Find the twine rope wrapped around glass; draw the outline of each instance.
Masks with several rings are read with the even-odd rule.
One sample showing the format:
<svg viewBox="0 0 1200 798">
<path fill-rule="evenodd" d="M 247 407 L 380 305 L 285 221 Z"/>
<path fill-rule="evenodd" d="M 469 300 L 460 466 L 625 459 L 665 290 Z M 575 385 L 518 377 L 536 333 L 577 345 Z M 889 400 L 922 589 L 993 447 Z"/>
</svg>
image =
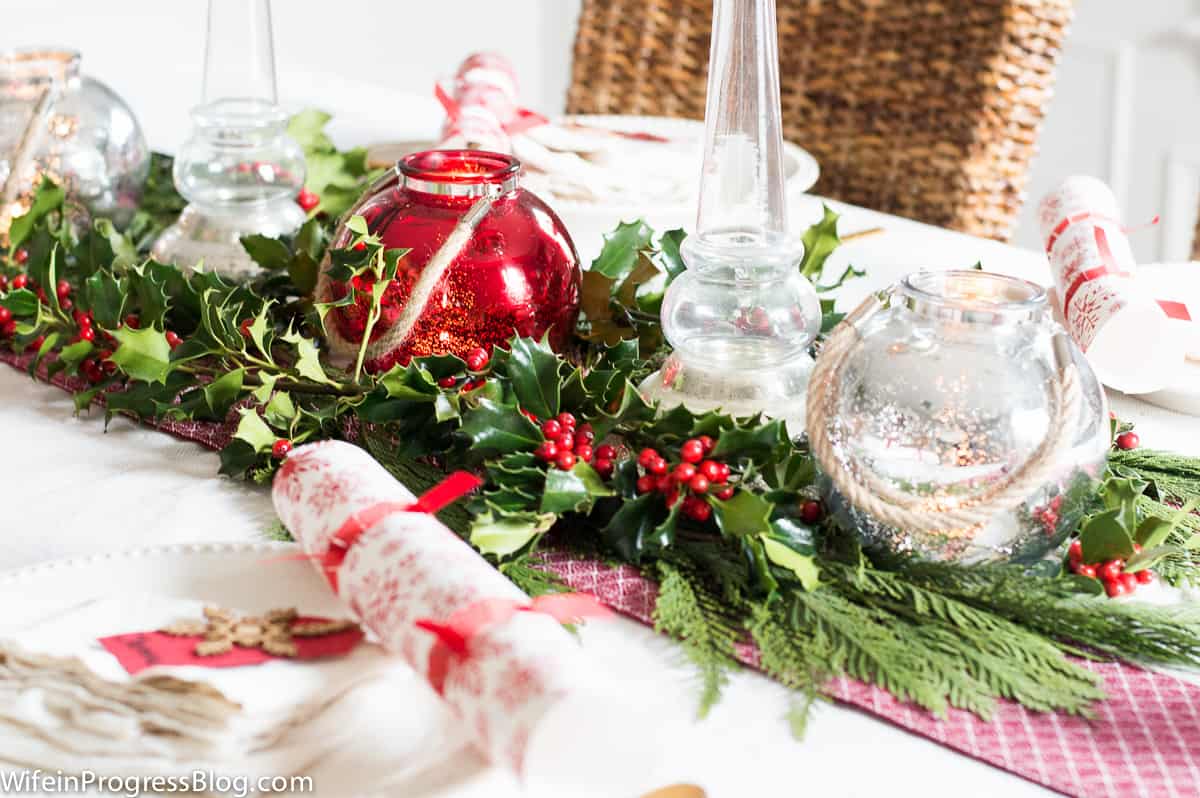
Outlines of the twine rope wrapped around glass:
<svg viewBox="0 0 1200 798">
<path fill-rule="evenodd" d="M 1055 340 L 1057 379 L 1047 384 L 1053 416 L 1046 436 L 1021 466 L 983 491 L 959 501 L 935 500 L 898 489 L 869 469 L 851 469 L 838 455 L 831 430 L 831 419 L 839 397 L 838 374 L 861 339 L 862 326 L 884 307 L 881 301 L 872 294 L 842 320 L 824 343 L 812 374 L 807 400 L 807 428 L 812 453 L 836 489 L 854 506 L 877 520 L 900 529 L 946 531 L 985 525 L 996 515 L 1023 502 L 1049 480 L 1059 465 L 1060 456 L 1071 447 L 1076 428 L 1074 423 L 1081 406 L 1080 378 L 1062 333 Z"/>
</svg>

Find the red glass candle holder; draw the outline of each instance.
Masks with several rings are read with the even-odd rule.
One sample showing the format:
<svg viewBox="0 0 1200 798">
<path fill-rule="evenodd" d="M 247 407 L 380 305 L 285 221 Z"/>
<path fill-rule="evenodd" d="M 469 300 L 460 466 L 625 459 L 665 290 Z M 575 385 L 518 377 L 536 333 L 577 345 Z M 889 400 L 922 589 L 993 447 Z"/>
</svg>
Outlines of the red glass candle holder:
<svg viewBox="0 0 1200 798">
<path fill-rule="evenodd" d="M 558 216 L 542 200 L 519 186 L 520 163 L 509 155 L 473 150 L 426 151 L 406 156 L 355 210 L 387 247 L 411 250 L 400 262 L 396 278 L 383 295 L 381 316 L 374 327 L 367 353 L 367 368 L 377 372 L 414 357 L 450 353 L 462 357 L 475 348 L 504 344 L 516 334 L 538 338 L 548 333 L 551 346 L 559 350 L 568 339 L 578 316 L 581 281 L 579 260 L 571 238 Z M 441 278 L 409 335 L 399 345 L 387 335 L 401 314 L 423 269 L 474 203 L 487 193 L 495 197 L 492 207 L 479 222 L 472 237 Z M 355 304 L 333 309 L 325 320 L 333 351 L 348 355 L 359 348 L 369 311 L 369 300 L 361 295 Z M 344 298 L 349 287 L 322 274 L 317 289 L 318 302 Z M 333 247 L 346 247 L 354 235 L 343 227 L 335 237 Z"/>
</svg>

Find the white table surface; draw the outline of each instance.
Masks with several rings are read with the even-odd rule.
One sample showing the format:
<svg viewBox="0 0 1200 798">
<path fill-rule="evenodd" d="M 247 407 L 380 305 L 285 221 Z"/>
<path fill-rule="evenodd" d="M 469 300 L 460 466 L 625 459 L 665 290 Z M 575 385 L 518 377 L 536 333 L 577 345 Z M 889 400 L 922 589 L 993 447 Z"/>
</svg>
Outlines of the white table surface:
<svg viewBox="0 0 1200 798">
<path fill-rule="evenodd" d="M 70 397 L 57 389 L 33 383 L 25 374 L 0 365 L 0 424 L 4 444 L 0 476 L 0 569 L 150 544 L 258 540 L 274 518 L 267 490 L 217 477 L 217 454 L 118 418 L 105 431 L 101 413 L 76 418 Z M 877 795 L 1004 796 L 1051 794 L 1036 785 L 911 734 L 853 709 L 826 703 L 817 707 L 804 742 L 792 740 L 784 716 L 790 701 L 786 689 L 764 677 L 747 671 L 734 676 L 719 704 L 704 721 L 694 721 L 698 688 L 675 643 L 623 618 L 610 624 L 591 624 L 581 633 L 584 649 L 626 677 L 641 680 L 669 700 L 670 718 L 683 724 L 683 732 L 662 741 L 664 756 L 659 783 L 692 782 L 719 798 L 756 795 L 871 796 Z M 834 255 L 831 270 L 849 261 L 868 270 L 868 276 L 845 289 L 845 305 L 915 269 L 965 267 L 981 260 L 986 268 L 1045 282 L 1046 268 L 1042 255 L 853 207 L 843 207 L 842 233 L 880 226 L 886 233 L 848 243 Z M 381 794 L 437 798 L 500 797 L 520 794 L 509 780 L 464 749 L 420 779 L 377 794 L 369 784 L 318 785 L 320 795 Z M 1200 421 L 1115 395 L 1112 408 L 1137 424 L 1144 444 L 1200 454 Z M 566 218 L 585 258 L 597 252 L 596 221 Z M 820 203 L 813 199 L 793 208 L 796 230 L 818 218 Z M 688 219 L 650 219 L 661 229 Z"/>
</svg>

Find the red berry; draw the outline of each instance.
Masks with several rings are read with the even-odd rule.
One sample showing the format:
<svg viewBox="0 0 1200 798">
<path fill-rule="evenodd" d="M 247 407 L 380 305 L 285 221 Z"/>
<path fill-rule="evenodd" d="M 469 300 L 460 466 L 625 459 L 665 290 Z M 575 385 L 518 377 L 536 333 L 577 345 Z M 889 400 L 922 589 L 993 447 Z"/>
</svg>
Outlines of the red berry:
<svg viewBox="0 0 1200 798">
<path fill-rule="evenodd" d="M 712 509 L 708 503 L 699 497 L 693 496 L 688 496 L 684 500 L 681 510 L 688 517 L 699 522 L 705 522 L 711 517 Z"/>
<path fill-rule="evenodd" d="M 1142 552 L 1143 548 L 1140 543 L 1134 542 L 1133 545 L 1133 549 L 1135 554 Z"/>
<path fill-rule="evenodd" d="M 468 369 L 472 371 L 483 371 L 487 366 L 490 360 L 487 350 L 481 347 L 477 347 L 469 352 L 465 359 Z"/>
<path fill-rule="evenodd" d="M 97 383 L 103 379 L 103 374 L 96 360 L 92 358 L 85 358 L 80 364 L 80 370 L 90 383 Z"/>
<path fill-rule="evenodd" d="M 461 390 L 468 392 L 473 391 L 485 385 L 487 380 L 483 378 L 476 378 L 470 380 L 464 384 Z"/>
<path fill-rule="evenodd" d="M 277 439 L 272 446 L 272 456 L 277 459 L 283 459 L 292 451 L 293 445 L 291 441 L 287 439 Z"/>
<path fill-rule="evenodd" d="M 124 322 L 125 326 L 131 329 L 139 329 L 140 325 L 140 320 L 137 314 L 129 313 L 124 318 Z"/>
<path fill-rule="evenodd" d="M 14 258 L 17 264 L 24 264 L 28 259 L 28 251 L 23 248 L 17 250 L 14 256 Z"/>
<path fill-rule="evenodd" d="M 98 359 L 102 361 L 107 360 L 112 357 L 112 350 L 107 348 L 96 351 L 96 355 Z"/>
<path fill-rule="evenodd" d="M 40 350 L 45 341 L 45 335 L 39 335 L 33 339 L 28 343 L 26 349 L 37 352 L 36 351 Z"/>
<path fill-rule="evenodd" d="M 318 195 L 303 187 L 296 197 L 296 201 L 305 212 L 310 212 L 320 203 L 320 199 Z"/>
<path fill-rule="evenodd" d="M 699 465 L 699 470 L 711 483 L 718 484 L 724 482 L 722 471 L 721 464 L 712 460 L 705 460 Z"/>
<path fill-rule="evenodd" d="M 1134 432 L 1128 431 L 1119 435 L 1116 440 L 1117 446 L 1123 450 L 1130 450 L 1138 448 L 1140 444 L 1140 437 Z"/>
<path fill-rule="evenodd" d="M 1127 592 L 1131 593 L 1135 591 L 1137 586 L 1137 579 L 1135 574 L 1131 573 L 1122 573 L 1119 578 L 1122 585 L 1126 590 Z"/>
<path fill-rule="evenodd" d="M 608 458 L 597 457 L 594 464 L 594 468 L 601 477 L 606 479 L 611 477 L 614 470 L 614 464 L 612 460 Z"/>
<path fill-rule="evenodd" d="M 169 330 L 165 332 L 165 338 L 170 348 L 174 349 L 182 343 L 182 339 L 173 331 Z"/>
<path fill-rule="evenodd" d="M 1068 550 L 1069 561 L 1073 564 L 1077 564 L 1082 562 L 1082 542 L 1077 538 L 1070 542 Z"/>
<path fill-rule="evenodd" d="M 1155 575 L 1150 569 L 1144 569 L 1135 573 L 1134 576 L 1139 584 L 1148 584 L 1154 581 Z"/>
<path fill-rule="evenodd" d="M 360 241 L 354 245 L 353 249 L 356 251 L 363 251 L 367 249 L 367 245 L 364 241 Z"/>
<path fill-rule="evenodd" d="M 19 274 L 12 278 L 11 285 L 12 289 L 15 290 L 25 289 L 28 284 L 28 278 L 26 274 Z"/>
<path fill-rule="evenodd" d="M 677 486 L 675 482 L 669 474 L 663 474 L 655 476 L 657 490 L 664 495 L 677 493 Z"/>
<path fill-rule="evenodd" d="M 69 297 L 61 299 L 59 303 L 62 310 L 67 311 L 71 310 L 73 306 L 73 301 Z"/>
<path fill-rule="evenodd" d="M 649 468 L 650 464 L 660 457 L 659 456 L 658 452 L 651 448 L 645 448 L 639 453 L 638 460 L 638 464 L 644 468 Z"/>
<path fill-rule="evenodd" d="M 72 294 L 72 288 L 69 282 L 64 279 L 57 282 L 56 289 L 57 297 L 62 301 Z"/>
<path fill-rule="evenodd" d="M 637 490 L 639 494 L 644 494 L 652 492 L 656 488 L 657 484 L 656 478 L 648 474 L 639 478 L 636 484 Z"/>
<path fill-rule="evenodd" d="M 1117 579 L 1120 575 L 1124 566 L 1124 562 L 1118 559 L 1115 559 L 1104 562 L 1097 570 L 1099 578 L 1105 581 L 1111 581 Z"/>
<path fill-rule="evenodd" d="M 578 426 L 578 428 L 575 433 L 577 438 L 581 438 L 590 444 L 595 440 L 595 434 L 592 426 L 589 422 Z"/>
<path fill-rule="evenodd" d="M 36 294 L 40 302 L 44 303 L 48 302 L 48 297 L 43 288 L 37 287 Z"/>
<path fill-rule="evenodd" d="M 1097 577 L 1097 570 L 1095 566 L 1081 563 L 1074 568 L 1075 573 L 1081 576 L 1093 579 Z"/>
<path fill-rule="evenodd" d="M 0 325 L 0 338 L 10 338 L 16 334 L 16 321 L 10 320 Z"/>
<path fill-rule="evenodd" d="M 582 443 L 578 443 L 573 450 L 578 459 L 584 462 L 591 462 L 593 458 L 593 450 L 590 444 Z"/>
<path fill-rule="evenodd" d="M 88 311 L 83 311 L 76 309 L 72 315 L 77 325 L 82 326 L 91 326 L 93 322 L 92 312 Z"/>
<path fill-rule="evenodd" d="M 249 339 L 251 336 L 250 328 L 255 320 L 248 318 L 241 321 L 239 325 L 239 329 L 242 336 Z"/>
<path fill-rule="evenodd" d="M 681 483 L 689 482 L 697 473 L 696 467 L 690 463 L 683 462 L 674 467 L 673 474 L 676 480 Z"/>
<path fill-rule="evenodd" d="M 715 442 L 713 438 L 707 435 L 700 435 L 697 439 L 701 444 L 704 454 L 707 455 L 711 453 L 715 447 Z"/>
<path fill-rule="evenodd" d="M 561 470 L 566 471 L 571 470 L 576 463 L 576 457 L 572 452 L 562 451 L 558 455 L 555 461 L 556 466 Z"/>
<path fill-rule="evenodd" d="M 553 441 L 545 441 L 536 448 L 535 454 L 539 459 L 546 462 L 550 462 L 556 459 L 559 453 L 559 446 Z"/>
<path fill-rule="evenodd" d="M 555 420 L 551 419 L 542 423 L 541 428 L 542 435 L 548 440 L 556 440 L 563 434 L 563 427 Z"/>
<path fill-rule="evenodd" d="M 704 458 L 704 451 L 702 443 L 697 439 L 689 439 L 682 444 L 680 451 L 680 456 L 683 461 L 691 463 L 698 463 Z"/>
<path fill-rule="evenodd" d="M 557 419 L 562 426 L 567 429 L 574 430 L 577 423 L 576 417 L 571 413 L 565 411 L 558 414 Z"/>
<path fill-rule="evenodd" d="M 446 389 L 455 387 L 457 380 L 454 376 L 447 376 L 438 380 L 439 387 Z"/>
<path fill-rule="evenodd" d="M 102 371 L 106 376 L 110 376 L 116 373 L 117 369 L 117 364 L 110 360 L 103 360 L 100 364 Z"/>
<path fill-rule="evenodd" d="M 679 500 L 680 493 L 672 487 L 671 489 L 662 491 L 664 495 L 664 501 L 667 507 L 670 508 Z"/>
<path fill-rule="evenodd" d="M 668 469 L 667 461 L 663 457 L 656 456 L 654 460 L 647 466 L 647 470 L 651 473 L 657 475 L 665 475 Z"/>
<path fill-rule="evenodd" d="M 13 315 L 10 309 L 0 305 L 0 324 L 6 324 L 13 319 Z"/>
<path fill-rule="evenodd" d="M 710 484 L 708 479 L 702 474 L 695 474 L 688 483 L 689 489 L 696 494 L 705 494 L 709 489 Z"/>
<path fill-rule="evenodd" d="M 1104 585 L 1105 591 L 1108 596 L 1112 598 L 1127 594 L 1127 590 L 1119 579 L 1117 580 L 1104 581 Z"/>
<path fill-rule="evenodd" d="M 8 288 L 8 279 L 6 275 L 0 273 L 0 292 L 6 291 Z"/>
<path fill-rule="evenodd" d="M 555 438 L 561 449 L 567 450 L 569 451 L 574 449 L 576 443 L 575 436 L 569 431 L 565 431 Z"/>
<path fill-rule="evenodd" d="M 617 455 L 615 447 L 607 444 L 603 444 L 595 449 L 595 454 L 598 459 L 602 459 L 615 460 Z"/>
<path fill-rule="evenodd" d="M 727 501 L 733 497 L 736 489 L 732 486 L 727 486 L 717 491 L 713 494 L 716 498 L 722 501 Z"/>
<path fill-rule="evenodd" d="M 77 336 L 77 340 L 95 341 L 96 335 L 94 329 L 89 326 L 81 328 Z"/>
<path fill-rule="evenodd" d="M 731 469 L 729 465 L 725 463 L 718 463 L 720 470 L 720 476 L 718 480 L 716 480 L 719 484 L 723 484 L 728 481 L 731 474 Z"/>
<path fill-rule="evenodd" d="M 813 524 L 820 521 L 824 513 L 823 507 L 820 501 L 808 500 L 803 503 L 800 509 L 801 520 L 809 524 Z"/>
</svg>

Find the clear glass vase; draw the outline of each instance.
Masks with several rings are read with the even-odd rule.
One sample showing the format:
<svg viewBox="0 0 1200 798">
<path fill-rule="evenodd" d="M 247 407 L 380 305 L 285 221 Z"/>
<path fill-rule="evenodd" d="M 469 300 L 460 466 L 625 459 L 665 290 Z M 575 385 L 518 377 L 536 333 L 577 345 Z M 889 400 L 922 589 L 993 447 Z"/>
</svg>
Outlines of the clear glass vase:
<svg viewBox="0 0 1200 798">
<path fill-rule="evenodd" d="M 106 217 L 123 226 L 135 212 L 149 168 L 149 149 L 136 118 L 124 101 L 105 85 L 80 73 L 80 54 L 71 50 L 23 49 L 0 54 L 0 239 L 6 240 L 11 219 L 26 212 L 36 188 L 46 176 L 62 186 L 70 198 L 93 215 Z"/>
<path fill-rule="evenodd" d="M 784 183 L 775 4 L 774 0 L 715 0 L 707 98 L 705 148 L 696 231 L 684 241 L 681 254 L 688 269 L 670 285 L 662 306 L 663 330 L 674 351 L 662 369 L 644 382 L 642 392 L 668 406 L 682 403 L 696 412 L 716 408 L 739 416 L 760 412 L 787 419 L 796 435 L 803 429 L 805 391 L 812 362 L 807 350 L 820 329 L 821 311 L 814 287 L 797 271 L 804 247 L 789 231 Z"/>
<path fill-rule="evenodd" d="M 176 155 L 173 174 L 176 187 L 189 202 L 176 224 L 164 231 L 152 250 L 156 259 L 191 268 L 202 262 L 205 268 L 238 279 L 251 276 L 259 270 L 239 242 L 244 235 L 259 234 L 275 237 L 295 232 L 307 217 L 294 200 L 304 184 L 305 164 L 302 148 L 286 134 L 288 116 L 277 103 L 269 0 L 210 0 L 203 103 L 192 111 L 193 134 Z"/>
<path fill-rule="evenodd" d="M 1109 445 L 1109 419 L 1105 394 L 1084 358 L 1050 314 L 1042 288 L 1014 278 L 977 271 L 914 273 L 893 289 L 888 306 L 860 324 L 859 339 L 831 380 L 834 391 L 826 428 L 809 433 L 829 435 L 839 465 L 861 486 L 874 480 L 925 508 L 970 505 L 1019 470 L 1056 428 L 1053 387 L 1065 360 L 1075 367 L 1079 380 L 1078 411 L 1064 421 L 1066 446 L 1055 455 L 1045 478 L 1020 502 L 974 526 L 938 531 L 888 526 L 856 506 L 824 479 L 826 498 L 833 512 L 860 533 L 864 545 L 887 553 L 943 561 L 1034 561 L 1061 543 L 1074 527 L 1103 474 Z"/>
</svg>

